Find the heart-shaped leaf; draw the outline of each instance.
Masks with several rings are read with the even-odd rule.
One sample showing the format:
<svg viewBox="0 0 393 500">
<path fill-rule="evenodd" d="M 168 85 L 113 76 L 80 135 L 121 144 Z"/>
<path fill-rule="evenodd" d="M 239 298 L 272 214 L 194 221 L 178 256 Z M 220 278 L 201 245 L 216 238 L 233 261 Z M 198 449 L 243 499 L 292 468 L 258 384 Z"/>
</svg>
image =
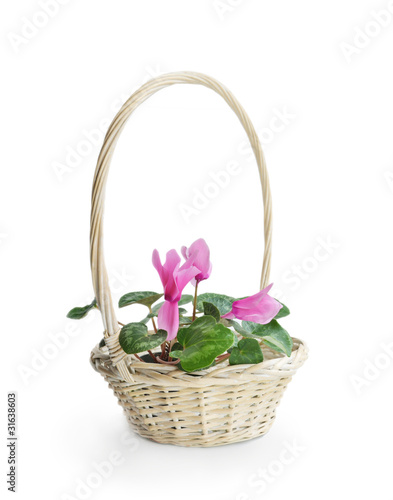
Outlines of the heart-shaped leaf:
<svg viewBox="0 0 393 500">
<path fill-rule="evenodd" d="M 178 303 L 179 306 L 181 306 L 191 302 L 193 299 L 193 297 L 194 296 L 185 294 L 186 295 L 183 295 Z M 153 312 L 156 317 L 158 313 L 164 302 L 160 302 L 152 307 L 152 314 Z"/>
<path fill-rule="evenodd" d="M 122 328 L 119 337 L 119 343 L 123 350 L 128 354 L 134 354 L 153 349 L 163 343 L 167 337 L 167 332 L 164 330 L 160 330 L 155 334 L 149 335 L 147 326 L 142 323 L 129 323 Z"/>
<path fill-rule="evenodd" d="M 236 321 L 230 320 L 228 321 L 231 321 L 230 327 L 231 325 L 235 330 L 236 332 L 245 337 L 251 336 L 249 332 L 238 323 Z"/>
<path fill-rule="evenodd" d="M 187 313 L 187 309 L 181 307 L 178 309 L 179 315 L 183 315 L 183 314 Z M 152 313 L 149 313 L 147 317 L 150 318 L 158 316 L 158 311 L 156 314 L 152 309 Z M 162 305 L 161 303 L 160 306 Z"/>
<path fill-rule="evenodd" d="M 178 302 L 179 306 L 187 304 L 193 301 L 193 296 L 188 294 L 184 294 L 183 296 L 182 294 L 180 301 Z"/>
<path fill-rule="evenodd" d="M 192 323 L 192 318 L 185 316 L 180 315 L 179 318 L 179 323 L 180 325 L 184 325 Z"/>
<path fill-rule="evenodd" d="M 179 329 L 177 336 L 177 341 L 185 347 L 192 339 L 192 335 L 202 335 L 211 330 L 216 324 L 214 318 L 210 316 L 203 316 L 196 319 L 190 326 Z"/>
<path fill-rule="evenodd" d="M 200 312 L 204 310 L 203 306 L 203 302 L 207 302 L 213 304 L 219 311 L 221 316 L 229 312 L 232 308 L 232 304 L 235 299 L 232 297 L 226 295 L 211 293 L 205 293 L 198 296 L 197 303 L 197 308 Z"/>
<path fill-rule="evenodd" d="M 149 315 L 150 317 L 155 316 L 157 316 L 160 309 L 164 303 L 165 302 L 161 302 L 159 303 L 154 305 L 151 310 L 152 311 Z"/>
<path fill-rule="evenodd" d="M 159 309 L 160 309 L 163 304 L 163 302 L 158 304 L 152 308 L 152 312 L 147 315 L 141 322 L 147 324 L 150 319 L 158 316 Z M 184 316 L 185 313 L 187 313 L 187 309 L 183 308 L 179 308 L 179 319 L 186 319 L 183 321 L 179 321 L 182 323 L 188 323 L 189 321 Z"/>
<path fill-rule="evenodd" d="M 282 306 L 283 306 L 277 314 L 274 319 L 280 319 L 280 318 L 288 316 L 290 313 L 290 311 L 288 307 L 279 301 Z"/>
<path fill-rule="evenodd" d="M 229 358 L 229 362 L 231 365 L 246 364 L 254 364 L 259 363 L 263 361 L 263 354 L 260 346 L 257 340 L 249 338 L 244 339 L 240 340 L 237 347 L 233 347 L 231 354 Z"/>
<path fill-rule="evenodd" d="M 234 335 L 234 338 L 235 340 L 231 348 L 227 349 L 227 352 L 230 353 L 232 352 L 233 348 L 237 347 L 238 343 L 239 343 L 239 339 L 238 336 Z"/>
<path fill-rule="evenodd" d="M 171 349 L 174 351 L 178 350 L 182 351 L 183 350 L 183 346 L 178 342 L 175 342 L 172 347 Z"/>
<path fill-rule="evenodd" d="M 92 303 L 88 305 L 81 307 L 76 307 L 72 309 L 68 312 L 67 317 L 71 319 L 81 319 L 87 315 L 90 310 L 97 306 L 96 299 L 94 299 Z"/>
<path fill-rule="evenodd" d="M 292 351 L 293 343 L 292 339 L 286 331 L 285 331 L 275 336 L 265 336 L 261 339 L 267 346 L 274 350 L 285 354 L 289 357 Z"/>
<path fill-rule="evenodd" d="M 170 352 L 170 356 L 171 358 L 178 359 L 181 355 L 183 351 L 181 350 L 174 350 Z"/>
<path fill-rule="evenodd" d="M 147 291 L 143 291 L 141 292 L 131 292 L 124 295 L 120 298 L 119 303 L 120 308 L 133 304 L 141 304 L 146 306 L 150 308 L 154 302 L 155 302 L 164 295 L 155 292 Z"/>
<path fill-rule="evenodd" d="M 185 371 L 190 372 L 209 367 L 214 361 L 217 356 L 223 353 L 232 346 L 235 340 L 233 332 L 221 324 L 216 324 L 215 319 L 211 316 L 202 316 L 194 321 L 189 327 L 181 328 L 178 333 L 177 338 L 178 342 L 184 347 L 183 351 L 176 350 L 172 355 L 180 358 L 182 367 Z"/>
<path fill-rule="evenodd" d="M 223 318 L 221 318 L 220 321 L 224 326 L 229 327 L 235 327 L 235 325 L 241 326 L 237 323 L 237 322 L 231 319 Z"/>
<path fill-rule="evenodd" d="M 217 323 L 220 322 L 221 317 L 220 312 L 216 306 L 211 303 L 207 302 L 203 302 L 204 314 L 207 315 L 213 316 Z"/>
<path fill-rule="evenodd" d="M 274 318 L 270 323 L 263 325 L 251 322 L 243 321 L 242 324 L 243 331 L 242 335 L 251 338 L 260 338 L 266 345 L 275 350 L 283 353 L 290 357 L 293 344 L 292 339 L 288 333 Z"/>
</svg>

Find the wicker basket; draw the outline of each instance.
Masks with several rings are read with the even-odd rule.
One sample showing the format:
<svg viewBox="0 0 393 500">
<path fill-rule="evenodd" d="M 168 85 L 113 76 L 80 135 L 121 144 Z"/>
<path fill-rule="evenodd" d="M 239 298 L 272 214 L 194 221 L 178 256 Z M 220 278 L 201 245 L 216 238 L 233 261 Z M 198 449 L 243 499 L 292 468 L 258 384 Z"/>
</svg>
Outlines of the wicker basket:
<svg viewBox="0 0 393 500">
<path fill-rule="evenodd" d="M 230 366 L 226 361 L 208 369 L 192 373 L 183 372 L 175 366 L 140 362 L 132 355 L 126 355 L 120 347 L 118 339 L 120 329 L 113 307 L 103 255 L 103 217 L 105 186 L 112 156 L 116 142 L 128 118 L 138 106 L 157 91 L 170 85 L 183 83 L 203 85 L 213 90 L 223 97 L 239 118 L 250 140 L 257 162 L 262 187 L 264 207 L 264 228 L 265 246 L 260 288 L 268 285 L 271 256 L 271 198 L 267 171 L 259 140 L 249 118 L 237 100 L 225 87 L 215 80 L 202 74 L 186 72 L 163 75 L 148 82 L 132 95 L 122 107 L 109 127 L 99 156 L 93 184 L 91 219 L 91 269 L 96 300 L 102 315 L 105 331 L 105 347 L 96 346 L 91 355 L 91 363 L 95 370 L 102 374 L 113 390 L 133 429 L 141 435 L 157 442 L 185 446 L 211 447 L 246 440 L 265 434 L 273 424 L 277 406 L 286 387 L 298 368 L 302 366 L 307 357 L 307 349 L 302 341 L 293 338 L 293 350 L 290 358 L 263 347 L 264 361 L 259 364 Z"/>
</svg>

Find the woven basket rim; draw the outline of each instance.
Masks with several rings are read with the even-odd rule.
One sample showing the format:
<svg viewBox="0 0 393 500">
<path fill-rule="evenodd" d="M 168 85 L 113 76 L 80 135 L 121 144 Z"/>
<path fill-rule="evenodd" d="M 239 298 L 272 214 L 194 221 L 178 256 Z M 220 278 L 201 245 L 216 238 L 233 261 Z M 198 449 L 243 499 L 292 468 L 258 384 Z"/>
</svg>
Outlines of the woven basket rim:
<svg viewBox="0 0 393 500">
<path fill-rule="evenodd" d="M 237 378 L 243 382 L 248 379 L 261 378 L 278 378 L 292 376 L 306 361 L 308 354 L 308 348 L 302 340 L 293 337 L 293 348 L 291 356 L 287 357 L 263 346 L 263 351 L 267 359 L 258 364 L 229 365 L 228 360 L 203 370 L 188 373 L 175 366 L 156 363 L 147 363 L 139 361 L 131 355 L 126 356 L 126 365 L 135 383 L 147 382 L 151 384 L 155 381 L 157 385 L 182 385 L 224 385 L 233 384 Z M 102 371 L 104 375 L 109 375 L 119 380 L 123 380 L 109 356 L 107 347 L 100 348 L 97 344 L 91 354 L 91 362 L 95 371 Z"/>
</svg>

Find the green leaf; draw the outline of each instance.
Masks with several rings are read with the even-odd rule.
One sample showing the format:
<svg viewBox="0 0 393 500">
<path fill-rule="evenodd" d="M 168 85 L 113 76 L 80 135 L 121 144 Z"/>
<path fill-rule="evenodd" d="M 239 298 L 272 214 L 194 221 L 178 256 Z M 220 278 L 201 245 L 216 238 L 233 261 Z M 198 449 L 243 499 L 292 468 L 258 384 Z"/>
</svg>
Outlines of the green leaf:
<svg viewBox="0 0 393 500">
<path fill-rule="evenodd" d="M 275 350 L 283 353 L 290 357 L 293 343 L 292 339 L 286 330 L 274 319 L 270 323 L 263 325 L 251 322 L 242 321 L 242 326 L 244 330 L 243 336 L 254 338 L 260 338 L 266 345 Z"/>
<path fill-rule="evenodd" d="M 238 336 L 234 335 L 235 340 L 234 343 L 231 348 L 227 349 L 227 352 L 230 353 L 232 352 L 233 348 L 237 347 L 237 346 L 239 342 L 239 340 Z"/>
<path fill-rule="evenodd" d="M 177 336 L 177 340 L 181 345 L 185 347 L 186 343 L 190 342 L 190 336 L 194 334 L 195 335 L 202 335 L 206 333 L 212 329 L 216 324 L 214 318 L 210 316 L 203 316 L 196 319 L 190 326 L 179 329 Z"/>
<path fill-rule="evenodd" d="M 236 322 L 234 320 L 225 318 L 221 318 L 220 321 L 224 326 L 229 327 L 234 327 L 234 326 Z"/>
<path fill-rule="evenodd" d="M 194 297 L 192 295 L 184 294 L 181 298 L 179 302 L 179 306 L 187 304 L 191 302 L 192 302 Z"/>
<path fill-rule="evenodd" d="M 141 304 L 146 306 L 150 308 L 154 302 L 155 302 L 164 295 L 155 292 L 147 291 L 141 292 L 131 292 L 124 295 L 120 298 L 119 303 L 120 308 L 133 304 Z"/>
<path fill-rule="evenodd" d="M 158 316 L 159 309 L 160 309 L 163 304 L 164 303 L 160 303 L 158 304 L 152 308 L 152 312 L 147 315 L 141 322 L 146 324 L 150 319 Z M 179 315 L 180 319 L 184 317 L 183 316 L 186 312 L 187 314 L 187 309 L 183 308 L 179 308 Z M 187 322 L 189 321 L 185 321 L 183 322 Z"/>
<path fill-rule="evenodd" d="M 102 338 L 99 344 L 99 348 L 104 348 L 102 347 L 106 346 L 105 338 Z"/>
<path fill-rule="evenodd" d="M 163 343 L 167 337 L 167 332 L 164 330 L 158 330 L 157 334 L 149 335 L 148 330 L 146 325 L 142 323 L 129 323 L 122 328 L 119 337 L 119 342 L 123 350 L 128 354 L 134 354 L 153 349 Z"/>
<path fill-rule="evenodd" d="M 221 317 L 220 312 L 216 306 L 211 303 L 207 302 L 203 302 L 204 314 L 212 316 L 216 321 L 217 323 L 220 322 Z"/>
<path fill-rule="evenodd" d="M 204 316 L 195 320 L 189 327 L 181 328 L 178 333 L 177 340 L 185 349 L 181 352 L 177 350 L 175 355 L 181 360 L 181 366 L 185 371 L 190 372 L 209 367 L 218 355 L 223 353 L 234 344 L 235 337 L 232 331 L 221 324 L 216 324 L 215 319 L 211 316 Z"/>
<path fill-rule="evenodd" d="M 239 341 L 238 346 L 233 348 L 230 356 L 229 361 L 230 365 L 247 364 L 254 364 L 259 363 L 263 361 L 263 354 L 260 345 L 256 339 L 247 338 Z"/>
<path fill-rule="evenodd" d="M 182 316 L 179 316 L 179 324 L 188 324 L 192 323 L 192 318 L 184 316 L 180 315 Z"/>
<path fill-rule="evenodd" d="M 250 335 L 238 322 L 231 319 L 221 318 L 220 323 L 221 323 L 225 326 L 234 328 L 236 332 L 243 336 L 250 336 Z M 236 342 L 235 342 L 234 346 L 236 346 L 238 342 L 238 336 L 235 335 Z M 230 352 L 230 350 L 227 351 Z"/>
<path fill-rule="evenodd" d="M 277 319 L 288 316 L 290 313 L 290 311 L 288 307 L 279 301 L 282 306 L 283 306 L 277 314 L 274 319 Z"/>
<path fill-rule="evenodd" d="M 173 350 L 172 352 L 171 350 L 170 357 L 175 358 L 180 358 L 181 355 L 183 351 L 181 350 Z"/>
<path fill-rule="evenodd" d="M 148 315 L 151 317 L 153 316 L 157 316 L 160 309 L 164 303 L 165 302 L 160 302 L 152 307 L 151 311 L 153 311 Z"/>
<path fill-rule="evenodd" d="M 197 309 L 203 312 L 204 308 L 203 307 L 203 302 L 207 302 L 213 304 L 219 311 L 221 316 L 227 313 L 232 310 L 232 304 L 235 299 L 226 295 L 211 293 L 205 293 L 198 296 L 197 301 Z"/>
<path fill-rule="evenodd" d="M 249 336 L 249 332 L 238 323 L 232 320 L 229 321 L 233 321 L 232 322 L 231 326 L 235 329 L 235 331 L 241 335 L 246 337 Z"/>
<path fill-rule="evenodd" d="M 269 347 L 274 350 L 285 354 L 289 357 L 291 355 L 293 343 L 292 339 L 286 331 L 284 330 L 286 334 L 282 334 L 278 337 L 268 336 L 262 338 L 262 341 Z"/>
<path fill-rule="evenodd" d="M 94 299 L 92 303 L 83 307 L 76 307 L 72 309 L 68 312 L 67 317 L 71 319 L 81 319 L 87 315 L 89 311 L 95 307 L 97 307 L 96 299 Z"/>
<path fill-rule="evenodd" d="M 173 351 L 177 350 L 181 350 L 181 351 L 183 350 L 183 346 L 178 342 L 175 342 L 172 347 L 171 349 L 175 350 Z"/>
</svg>

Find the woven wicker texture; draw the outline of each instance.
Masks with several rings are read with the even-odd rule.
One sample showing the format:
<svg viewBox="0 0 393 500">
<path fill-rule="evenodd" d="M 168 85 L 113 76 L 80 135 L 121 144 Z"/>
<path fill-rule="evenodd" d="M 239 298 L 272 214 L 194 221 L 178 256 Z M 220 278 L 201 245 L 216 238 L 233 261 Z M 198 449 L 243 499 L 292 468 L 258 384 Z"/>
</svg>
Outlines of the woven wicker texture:
<svg viewBox="0 0 393 500">
<path fill-rule="evenodd" d="M 261 289 L 268 284 L 270 271 L 272 222 L 271 196 L 266 166 L 259 140 L 250 119 L 234 96 L 222 84 L 203 74 L 184 72 L 163 75 L 146 83 L 127 100 L 110 125 L 99 156 L 93 183 L 90 238 L 91 246 L 91 267 L 95 296 L 103 318 L 106 347 L 96 347 L 91 353 L 91 362 L 94 368 L 105 377 L 124 410 L 131 425 L 140 435 L 158 442 L 186 446 L 217 446 L 253 438 L 266 433 L 274 421 L 276 408 L 287 385 L 296 371 L 307 359 L 307 347 L 299 340 L 295 339 L 292 355 L 288 358 L 263 347 L 265 361 L 256 365 L 242 365 L 230 366 L 227 360 L 209 369 L 188 374 L 174 366 L 141 362 L 131 355 L 126 355 L 119 345 L 118 336 L 120 331 L 113 306 L 104 259 L 103 246 L 103 220 L 105 189 L 109 168 L 115 145 L 128 118 L 138 106 L 157 91 L 173 84 L 198 84 L 209 88 L 220 94 L 237 115 L 247 134 L 256 158 L 262 188 L 264 211 L 264 235 L 265 245 L 260 285 Z"/>
<path fill-rule="evenodd" d="M 133 376 L 134 382 L 125 382 L 112 362 L 107 348 L 95 348 L 91 355 L 91 363 L 96 370 L 102 374 L 113 390 L 133 429 L 142 436 L 161 443 L 188 446 L 208 447 L 222 445 L 250 439 L 265 434 L 272 426 L 276 413 L 276 409 L 285 390 L 292 377 L 307 358 L 307 349 L 300 340 L 294 339 L 294 349 L 290 358 L 283 357 L 263 346 L 265 362 L 255 365 L 242 365 L 230 366 L 223 363 L 209 369 L 189 374 L 173 366 L 144 363 L 133 360 L 131 356 L 127 356 L 127 366 Z"/>
</svg>

